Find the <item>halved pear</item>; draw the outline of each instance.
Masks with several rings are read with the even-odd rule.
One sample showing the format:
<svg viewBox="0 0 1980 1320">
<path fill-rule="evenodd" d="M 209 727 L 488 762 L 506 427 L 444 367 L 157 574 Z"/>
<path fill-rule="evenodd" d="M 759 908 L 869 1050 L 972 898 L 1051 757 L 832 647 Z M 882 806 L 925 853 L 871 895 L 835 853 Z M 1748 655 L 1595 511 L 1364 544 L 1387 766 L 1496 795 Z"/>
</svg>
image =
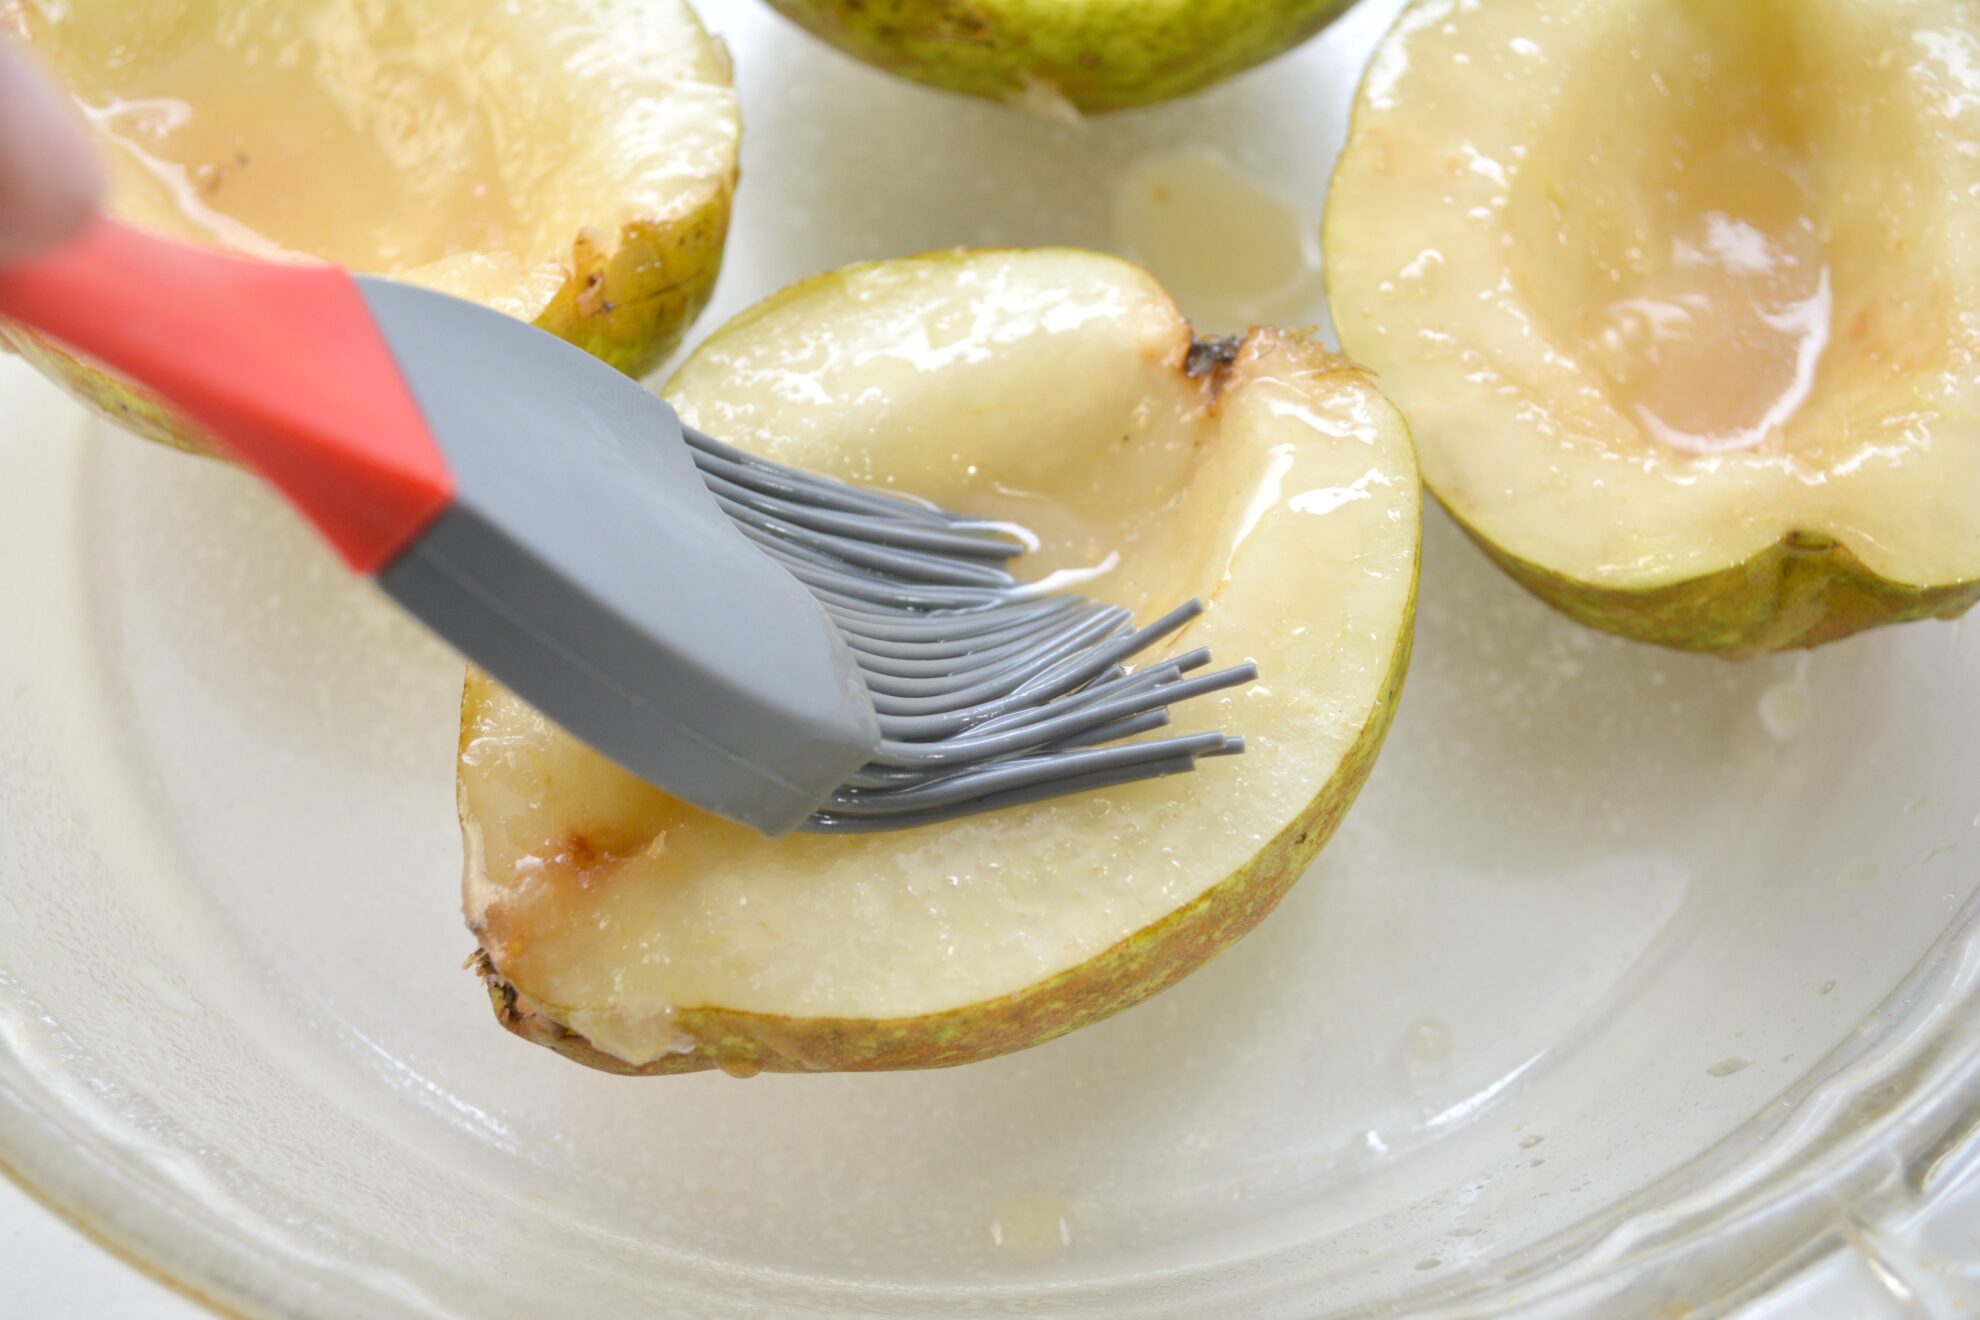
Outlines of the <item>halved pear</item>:
<svg viewBox="0 0 1980 1320">
<path fill-rule="evenodd" d="M 814 34 L 869 64 L 926 84 L 1053 113 L 1106 111 L 1157 102 L 1197 91 L 1299 45 L 1349 6 L 1349 0 L 948 0 L 770 0 L 775 8 Z"/>
<path fill-rule="evenodd" d="M 1818 644 L 1878 624 L 1961 613 L 1980 598 L 1980 133 L 1980 6 L 1877 0 L 1499 0 L 1477 6 L 1418 0 L 1371 62 L 1328 205 L 1325 242 L 1334 317 L 1347 350 L 1372 368 L 1415 426 L 1426 482 L 1476 540 L 1517 578 L 1570 616 L 1627 637 L 1726 655 Z"/>
<path fill-rule="evenodd" d="M 38 0 L 0 0 L 0 30 L 24 38 L 69 88 L 106 149 L 117 214 L 152 227 L 260 255 L 302 254 L 452 292 L 537 323 L 630 373 L 644 373 L 677 344 L 710 295 L 719 268 L 737 174 L 740 121 L 726 53 L 682 0 L 412 0 L 383 6 L 358 0 L 135 0 L 77 5 Z M 211 441 L 148 395 L 15 326 L 0 333 L 44 370 L 133 430 L 176 446 L 211 453 Z"/>
<path fill-rule="evenodd" d="M 1198 345 L 1171 299 L 1139 267 L 1088 252 L 1046 250 L 949 254 L 849 268 L 788 289 L 721 328 L 676 374 L 666 393 L 690 423 L 781 461 L 1023 523 L 1041 538 L 1029 571 L 1113 564 L 1085 590 L 1148 616 L 1195 595 L 1208 609 L 1165 653 L 1209 645 L 1223 664 L 1255 658 L 1264 676 L 1253 686 L 1176 708 L 1176 727 L 1240 732 L 1250 749 L 1188 775 L 893 835 L 763 837 L 680 804 L 617 769 L 480 674 L 468 678 L 458 783 L 466 847 L 465 907 L 500 1018 L 513 1030 L 594 1066 L 622 1072 L 884 1069 L 961 1064 L 1037 1043 L 1117 1011 L 1174 982 L 1259 922 L 1322 846 L 1365 780 L 1391 719 L 1410 649 L 1421 501 L 1408 431 L 1363 371 L 1296 333 L 1256 329 L 1240 343 Z"/>
</svg>

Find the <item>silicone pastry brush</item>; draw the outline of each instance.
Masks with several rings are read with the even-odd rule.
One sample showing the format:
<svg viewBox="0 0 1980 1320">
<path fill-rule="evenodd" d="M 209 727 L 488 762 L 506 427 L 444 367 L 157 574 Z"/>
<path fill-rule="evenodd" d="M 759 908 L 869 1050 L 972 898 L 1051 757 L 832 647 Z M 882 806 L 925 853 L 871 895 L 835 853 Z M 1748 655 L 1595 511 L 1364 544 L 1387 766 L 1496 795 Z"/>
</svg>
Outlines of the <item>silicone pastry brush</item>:
<svg viewBox="0 0 1980 1320">
<path fill-rule="evenodd" d="M 1203 650 L 1135 670 L 1126 663 L 1200 612 L 1194 601 L 1138 628 L 1125 610 L 1015 579 L 1005 566 L 1025 548 L 1011 529 L 764 461 L 684 426 L 666 402 L 579 349 L 504 314 L 438 293 L 324 266 L 265 262 L 192 246 L 105 220 L 57 251 L 0 270 L 0 312 L 149 388 L 207 428 L 231 455 L 281 490 L 353 568 L 549 717 L 658 788 L 764 832 L 890 829 L 1192 769 L 1200 758 L 1242 751 L 1242 740 L 1219 733 L 1139 738 L 1167 723 L 1169 704 L 1249 681 L 1251 665 L 1209 673 Z"/>
</svg>

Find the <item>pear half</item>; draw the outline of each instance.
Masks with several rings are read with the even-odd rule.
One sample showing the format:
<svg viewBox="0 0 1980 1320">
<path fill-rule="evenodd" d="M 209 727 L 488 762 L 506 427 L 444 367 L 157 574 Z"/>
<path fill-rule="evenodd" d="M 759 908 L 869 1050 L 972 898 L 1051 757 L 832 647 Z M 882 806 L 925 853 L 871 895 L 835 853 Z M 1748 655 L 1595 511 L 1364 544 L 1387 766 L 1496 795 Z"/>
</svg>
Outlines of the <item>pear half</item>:
<svg viewBox="0 0 1980 1320">
<path fill-rule="evenodd" d="M 782 14 L 842 50 L 879 68 L 932 86 L 1008 102 L 1049 114 L 1106 111 L 1147 104 L 1194 92 L 1299 45 L 1347 7 L 1351 0 L 770 0 Z"/>
<path fill-rule="evenodd" d="M 1256 329 L 1239 344 L 1198 345 L 1171 299 L 1140 268 L 1090 252 L 1049 250 L 949 254 L 849 268 L 787 289 L 719 330 L 676 374 L 666 393 L 690 423 L 786 463 L 909 492 L 1032 528 L 1042 542 L 1027 571 L 1113 565 L 1084 590 L 1149 617 L 1195 595 L 1209 608 L 1166 652 L 1210 646 L 1222 664 L 1255 658 L 1264 676 L 1251 687 L 1176 708 L 1176 727 L 1240 732 L 1250 749 L 1183 776 L 891 835 L 761 837 L 674 801 L 612 766 L 479 673 L 468 678 L 458 782 L 466 848 L 465 908 L 500 1018 L 512 1030 L 593 1066 L 621 1072 L 889 1069 L 960 1064 L 1035 1044 L 1122 1009 L 1182 977 L 1259 922 L 1322 846 L 1361 787 L 1390 723 L 1410 650 L 1421 500 L 1407 428 L 1361 370 L 1296 333 Z"/>
<path fill-rule="evenodd" d="M 1368 70 L 1327 209 L 1325 244 L 1334 317 L 1347 350 L 1372 367 L 1415 426 L 1426 482 L 1474 538 L 1519 580 L 1572 617 L 1627 637 L 1725 655 L 1818 644 L 1877 624 L 1962 613 L 1980 595 L 1980 224 L 1980 6 L 1877 0 L 1498 0 L 1482 5 L 1420 0 L 1404 13 Z"/>
<path fill-rule="evenodd" d="M 675 347 L 710 295 L 720 264 L 737 174 L 740 119 L 726 54 L 682 0 L 413 0 L 388 5 L 352 0 L 138 0 L 82 4 L 0 0 L 0 32 L 24 38 L 70 90 L 106 150 L 116 212 L 130 221 L 262 256 L 302 255 L 399 278 L 481 302 L 546 328 L 630 373 L 644 373 Z M 211 453 L 212 441 L 149 395 L 19 328 L 0 327 L 0 338 L 128 428 L 182 448 Z"/>
</svg>

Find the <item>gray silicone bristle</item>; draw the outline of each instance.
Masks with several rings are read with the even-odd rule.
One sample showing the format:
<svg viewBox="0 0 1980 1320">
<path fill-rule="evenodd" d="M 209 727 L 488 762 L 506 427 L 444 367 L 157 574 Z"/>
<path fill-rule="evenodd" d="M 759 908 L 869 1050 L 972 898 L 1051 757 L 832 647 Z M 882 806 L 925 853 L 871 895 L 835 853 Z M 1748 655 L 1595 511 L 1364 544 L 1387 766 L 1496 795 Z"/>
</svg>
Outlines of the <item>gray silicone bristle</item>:
<svg viewBox="0 0 1980 1320">
<path fill-rule="evenodd" d="M 1145 627 L 1135 628 L 1129 612 L 1070 593 L 1046 595 L 1001 567 L 1025 548 L 1001 526 L 883 492 L 863 490 L 753 456 L 686 426 L 683 433 L 709 491 L 747 537 L 809 589 L 845 638 L 872 699 L 882 738 L 872 758 L 799 827 L 814 832 L 867 832 L 897 829 L 1193 770 L 1199 758 L 1242 753 L 1243 739 L 1211 733 L 1126 741 L 1167 725 L 1169 705 L 1250 682 L 1257 674 L 1251 663 L 1200 675 L 1210 656 L 1201 649 L 1137 670 L 1126 663 L 1185 626 L 1203 610 L 1193 599 Z"/>
<path fill-rule="evenodd" d="M 377 578 L 384 590 L 543 713 L 621 765 L 675 796 L 776 837 L 791 830 L 858 831 L 897 828 L 1189 770 L 1203 757 L 1240 752 L 1243 743 L 1219 733 L 1145 738 L 1166 724 L 1169 705 L 1250 680 L 1250 665 L 1211 673 L 1200 649 L 1136 669 L 1132 661 L 1201 612 L 1194 601 L 1139 629 L 1126 610 L 1019 581 L 1005 566 L 1026 548 L 1012 529 L 774 464 L 685 429 L 666 403 L 590 355 L 505 315 L 430 291 L 364 277 L 358 285 L 455 479 L 453 500 Z"/>
</svg>

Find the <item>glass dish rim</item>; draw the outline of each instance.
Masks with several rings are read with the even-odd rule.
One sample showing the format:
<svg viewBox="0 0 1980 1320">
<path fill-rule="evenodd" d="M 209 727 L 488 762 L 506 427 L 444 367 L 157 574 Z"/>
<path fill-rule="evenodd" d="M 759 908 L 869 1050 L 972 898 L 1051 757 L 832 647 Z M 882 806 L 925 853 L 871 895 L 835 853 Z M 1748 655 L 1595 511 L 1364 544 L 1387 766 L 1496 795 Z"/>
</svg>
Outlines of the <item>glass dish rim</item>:
<svg viewBox="0 0 1980 1320">
<path fill-rule="evenodd" d="M 1861 1221 L 1875 1227 L 1903 1211 L 1930 1214 L 1947 1192 L 1980 1166 L 1980 933 L 1980 892 L 1973 894 L 1931 947 L 1864 1020 L 1884 1029 L 1846 1039 L 1723 1138 L 1619 1202 L 1478 1270 L 1462 1294 L 1450 1293 L 1452 1278 L 1384 1301 L 1420 1316 L 1570 1313 L 1614 1299 L 1636 1280 L 1655 1274 L 1659 1285 L 1728 1305 L 1754 1301 L 1859 1242 L 1840 1230 L 1839 1210 L 1863 1210 Z M 284 1254 L 256 1248 L 245 1235 L 212 1230 L 192 1208 L 95 1149 L 81 1118 L 57 1104 L 39 1105 L 7 1081 L 8 1068 L 33 1079 L 20 1054 L 0 1046 L 0 1174 L 108 1253 L 202 1308 L 225 1317 L 283 1320 L 340 1313 L 284 1300 Z M 1105 1304 L 1107 1289 L 1161 1278 L 1213 1289 L 1224 1261 L 1135 1280 L 1108 1279 L 1050 1291 L 1058 1301 L 1076 1306 Z M 1315 1295 L 1325 1284 L 1282 1253 L 1291 1265 L 1220 1301 L 1263 1304 Z M 893 1300 L 957 1301 L 953 1286 L 887 1286 Z M 783 1273 L 790 1286 L 821 1285 L 818 1303 L 845 1298 L 845 1280 Z M 1872 1122 L 1853 1127 L 1850 1101 L 1881 1090 L 1890 1096 Z M 1760 1139 L 1774 1140 L 1769 1169 L 1728 1158 Z M 1020 1300 L 1035 1287 L 971 1287 L 973 1297 Z M 1895 1175 L 1900 1182 L 1897 1205 L 1869 1205 Z M 404 1307 L 380 1315 L 431 1316 L 433 1312 Z M 346 1299 L 390 1305 L 374 1294 Z"/>
</svg>

